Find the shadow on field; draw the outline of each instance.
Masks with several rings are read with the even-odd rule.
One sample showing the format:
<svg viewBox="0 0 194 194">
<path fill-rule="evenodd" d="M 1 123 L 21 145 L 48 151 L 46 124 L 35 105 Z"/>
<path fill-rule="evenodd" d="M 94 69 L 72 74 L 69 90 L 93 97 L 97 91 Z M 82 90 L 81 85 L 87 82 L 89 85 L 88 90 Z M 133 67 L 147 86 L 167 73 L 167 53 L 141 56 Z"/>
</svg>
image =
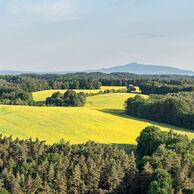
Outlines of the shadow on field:
<svg viewBox="0 0 194 194">
<path fill-rule="evenodd" d="M 104 113 L 111 114 L 115 116 L 121 116 L 119 117 L 129 118 L 129 116 L 125 114 L 126 113 L 122 110 L 118 109 L 98 109 L 96 110 L 100 111 Z"/>
<path fill-rule="evenodd" d="M 193 130 L 186 129 L 184 128 L 178 127 L 171 125 L 157 122 L 149 120 L 139 118 L 127 115 L 128 114 L 125 114 L 124 110 L 118 109 L 97 109 L 97 110 L 102 112 L 105 113 L 115 115 L 113 116 L 118 116 L 124 118 L 132 119 L 137 121 L 146 122 L 149 124 L 147 125 L 157 125 L 159 127 L 169 128 L 170 129 L 179 131 L 183 131 L 193 133 Z"/>
</svg>

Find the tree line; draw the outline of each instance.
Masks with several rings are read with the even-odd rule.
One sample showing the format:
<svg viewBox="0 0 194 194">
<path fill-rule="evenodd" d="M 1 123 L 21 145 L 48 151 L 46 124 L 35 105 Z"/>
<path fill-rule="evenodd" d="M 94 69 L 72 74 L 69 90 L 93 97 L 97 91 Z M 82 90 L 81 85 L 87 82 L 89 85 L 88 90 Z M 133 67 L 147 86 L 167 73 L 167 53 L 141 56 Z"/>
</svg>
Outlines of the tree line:
<svg viewBox="0 0 194 194">
<path fill-rule="evenodd" d="M 185 84 L 190 85 L 194 84 L 194 82 L 192 81 L 186 80 L 168 79 L 151 79 L 141 78 L 135 79 L 137 78 L 131 79 L 122 79 L 124 78 L 116 79 L 110 79 L 104 78 L 106 79 L 99 79 L 99 80 L 103 86 L 129 86 L 127 85 L 131 84 L 135 86 L 144 86 L 144 84 L 153 84 L 153 83 L 157 85 L 172 85 L 174 86 L 187 85 Z"/>
<path fill-rule="evenodd" d="M 159 81 L 148 81 L 144 83 L 141 83 L 139 86 L 139 87 L 143 94 L 166 94 L 171 93 L 186 92 L 190 92 L 194 91 L 194 83 L 190 82 L 177 82 L 180 84 L 174 83 L 176 84 L 172 84 L 172 82 L 168 83 L 163 82 Z"/>
<path fill-rule="evenodd" d="M 0 76 L 0 87 L 3 83 L 4 86 L 7 85 L 19 88 L 27 92 L 32 92 L 49 89 L 100 89 L 101 85 L 106 86 L 127 86 L 130 84 L 141 87 L 142 92 L 147 93 L 145 94 L 157 93 L 161 92 L 161 94 L 168 93 L 173 93 L 179 91 L 191 91 L 193 90 L 192 86 L 194 85 L 194 81 L 190 80 L 167 79 L 151 78 L 145 78 L 143 77 L 126 79 L 121 76 L 116 79 L 112 79 L 108 77 L 101 78 L 100 75 L 98 78 L 98 73 L 91 73 L 97 76 L 95 80 L 93 77 L 82 76 L 84 77 L 65 77 L 66 74 L 58 76 L 58 77 L 54 74 L 45 74 L 41 75 L 37 74 L 29 74 L 13 76 L 13 75 Z M 84 75 L 87 73 L 80 73 Z"/>
<path fill-rule="evenodd" d="M 99 194 L 109 193 L 154 194 L 182 193 L 189 194 L 193 193 L 193 183 L 194 179 L 193 168 L 194 140 L 189 140 L 187 136 L 177 134 L 172 131 L 168 132 L 161 131 L 156 127 L 151 126 L 145 128 L 137 139 L 137 147 L 136 151 L 129 154 L 115 146 L 100 144 L 89 141 L 83 144 L 72 145 L 68 142 L 61 141 L 52 145 L 48 145 L 43 141 L 29 139 L 27 140 L 12 139 L 12 137 L 4 137 L 0 136 L 0 193 L 6 194 L 37 193 L 70 193 L 75 194 L 82 193 L 86 194 L 90 193 Z"/>
<path fill-rule="evenodd" d="M 63 79 L 83 79 L 88 78 L 97 80 L 102 79 L 115 80 L 126 79 L 124 80 L 135 79 L 156 79 L 175 80 L 194 80 L 194 76 L 180 75 L 170 75 L 164 74 L 166 75 L 145 75 L 135 74 L 123 72 L 106 73 L 98 72 L 92 72 L 88 73 L 84 72 L 76 72 L 78 73 L 73 73 L 55 74 L 21 74 L 21 76 L 30 77 L 32 78 L 45 80 L 62 78 Z M 0 76 L 0 78 L 2 77 L 4 76 Z"/>
<path fill-rule="evenodd" d="M 40 80 L 28 77 L 22 76 L 5 76 L 3 80 L 10 84 L 14 87 L 14 86 L 19 88 L 27 92 L 34 92 L 43 90 L 56 89 L 100 89 L 101 85 L 101 84 L 99 81 L 91 79 L 61 79 L 56 79 L 44 80 Z"/>
<path fill-rule="evenodd" d="M 190 129 L 194 129 L 194 113 L 192 108 L 186 101 L 181 98 L 175 97 L 172 96 L 174 95 L 152 95 L 148 98 L 147 99 L 138 95 L 137 94 L 134 98 L 130 98 L 126 101 L 126 105 L 125 110 L 126 114 L 140 118 L 142 118 L 163 123 L 169 124 Z M 193 99 L 190 101 L 192 105 L 194 103 Z"/>
</svg>

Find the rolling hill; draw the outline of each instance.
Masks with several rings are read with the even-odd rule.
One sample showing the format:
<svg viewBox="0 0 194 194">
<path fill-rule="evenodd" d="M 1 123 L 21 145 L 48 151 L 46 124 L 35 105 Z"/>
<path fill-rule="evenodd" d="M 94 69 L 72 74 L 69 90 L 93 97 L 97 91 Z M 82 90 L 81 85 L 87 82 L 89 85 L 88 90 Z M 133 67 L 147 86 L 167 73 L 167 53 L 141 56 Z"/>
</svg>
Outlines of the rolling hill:
<svg viewBox="0 0 194 194">
<path fill-rule="evenodd" d="M 126 99 L 135 95 L 130 93 L 116 93 L 112 94 L 106 94 L 87 97 L 87 104 L 83 107 L 44 107 L 18 106 L 0 105 L 0 122 L 1 124 L 0 133 L 4 135 L 11 135 L 15 138 L 25 139 L 32 137 L 34 140 L 37 136 L 41 140 L 46 140 L 48 144 L 60 141 L 62 138 L 66 141 L 70 141 L 70 143 L 81 143 L 90 140 L 100 143 L 134 144 L 136 144 L 135 140 L 140 133 L 141 130 L 147 126 L 152 125 L 159 126 L 163 130 L 167 130 L 172 129 L 179 133 L 186 134 L 191 138 L 194 138 L 194 133 L 190 130 L 183 129 L 177 130 L 179 128 L 168 125 L 140 119 L 125 115 L 123 111 L 124 107 L 124 103 Z"/>
</svg>

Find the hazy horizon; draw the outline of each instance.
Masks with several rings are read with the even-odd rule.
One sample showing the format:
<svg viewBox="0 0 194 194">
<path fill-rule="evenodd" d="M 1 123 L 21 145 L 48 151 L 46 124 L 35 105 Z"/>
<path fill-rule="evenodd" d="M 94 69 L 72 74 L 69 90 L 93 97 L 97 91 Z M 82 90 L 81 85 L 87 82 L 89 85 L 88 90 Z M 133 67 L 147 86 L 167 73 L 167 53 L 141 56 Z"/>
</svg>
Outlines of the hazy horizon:
<svg viewBox="0 0 194 194">
<path fill-rule="evenodd" d="M 80 71 L 94 69 L 106 68 L 123 65 L 135 62 L 142 64 L 165 66 L 175 67 L 180 69 L 194 71 L 194 27 L 193 23 L 194 17 L 194 1 L 188 0 L 174 0 L 170 1 L 166 0 L 152 0 L 148 1 L 142 0 L 82 0 L 44 0 L 40 1 L 36 0 L 0 0 L 0 70 L 30 71 L 37 72 L 72 71 Z"/>
<path fill-rule="evenodd" d="M 134 63 L 142 65 L 155 66 L 162 66 L 162 65 L 145 64 L 141 64 L 137 62 L 133 62 L 131 63 L 120 65 L 113 66 L 109 67 L 104 67 L 96 69 L 95 68 L 91 69 L 75 70 L 68 70 L 70 71 L 63 70 L 59 71 L 61 70 L 48 71 L 44 70 L 46 71 L 31 70 L 27 70 L 23 69 L 24 70 L 7 69 L 0 69 L 0 71 L 14 71 L 18 72 L 16 71 L 21 72 L 19 71 L 24 72 L 33 72 L 42 73 L 46 72 L 44 73 L 50 72 L 48 73 L 52 72 L 50 73 L 55 72 L 78 72 L 91 71 L 89 70 L 93 71 L 101 69 L 105 69 L 109 68 L 120 67 L 130 64 L 134 64 Z M 194 71 L 186 69 L 180 68 L 176 68 L 178 69 L 186 71 L 189 71 L 194 72 Z M 167 66 L 166 67 L 170 67 L 175 68 L 177 67 Z M 164 67 L 166 66 L 163 66 Z"/>
</svg>

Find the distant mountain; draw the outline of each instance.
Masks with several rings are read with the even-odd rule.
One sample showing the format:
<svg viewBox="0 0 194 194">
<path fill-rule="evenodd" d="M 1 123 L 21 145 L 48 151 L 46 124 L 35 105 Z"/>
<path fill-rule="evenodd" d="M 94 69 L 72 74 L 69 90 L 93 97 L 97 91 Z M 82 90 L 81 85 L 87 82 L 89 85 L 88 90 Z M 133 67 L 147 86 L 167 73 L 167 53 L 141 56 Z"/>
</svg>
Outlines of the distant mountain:
<svg viewBox="0 0 194 194">
<path fill-rule="evenodd" d="M 44 74 L 64 74 L 69 73 L 84 72 L 88 73 L 93 72 L 112 73 L 117 72 L 123 72 L 135 74 L 152 75 L 183 75 L 194 76 L 194 72 L 192 71 L 184 70 L 177 68 L 166 66 L 148 65 L 141 64 L 135 63 L 131 63 L 126 65 L 121 66 L 117 66 L 109 68 L 105 68 L 93 70 L 77 71 L 65 71 L 47 72 L 40 72 L 24 71 L 20 71 L 4 70 L 0 71 L 0 75 L 16 75 L 29 73 Z"/>
<path fill-rule="evenodd" d="M 136 74 L 147 74 L 151 75 L 156 74 L 169 74 L 186 75 L 194 75 L 194 73 L 193 71 L 189 71 L 176 68 L 167 66 L 162 66 L 150 65 L 146 65 L 135 63 L 131 63 L 126 65 L 121 66 L 117 66 L 109 68 L 106 68 L 94 70 L 89 70 L 86 72 L 100 72 L 107 73 L 120 72 L 124 72 Z"/>
</svg>

